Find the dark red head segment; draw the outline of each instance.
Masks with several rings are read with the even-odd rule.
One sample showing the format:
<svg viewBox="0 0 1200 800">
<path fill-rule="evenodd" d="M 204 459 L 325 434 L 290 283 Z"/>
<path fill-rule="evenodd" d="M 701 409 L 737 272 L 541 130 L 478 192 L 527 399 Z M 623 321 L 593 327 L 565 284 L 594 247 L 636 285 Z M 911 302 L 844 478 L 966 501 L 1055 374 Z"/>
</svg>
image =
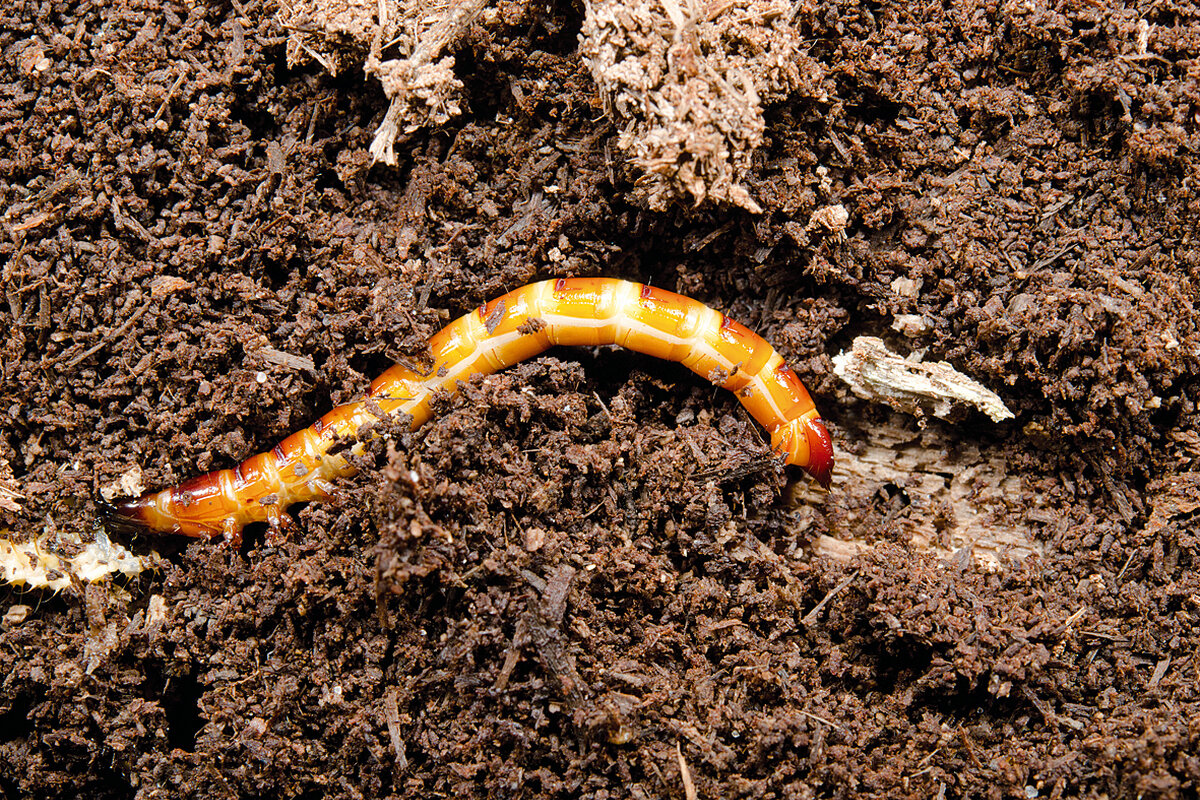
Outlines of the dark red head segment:
<svg viewBox="0 0 1200 800">
<path fill-rule="evenodd" d="M 151 515 L 156 509 L 154 505 L 154 495 L 148 494 L 138 498 L 124 498 L 111 503 L 101 500 L 97 500 L 99 511 L 106 528 L 110 533 L 144 531 L 152 527 Z"/>
<path fill-rule="evenodd" d="M 809 463 L 803 468 L 820 484 L 827 489 L 831 487 L 834 458 L 832 439 L 827 429 L 819 418 L 804 420 L 802 428 L 807 439 L 809 451 Z"/>
</svg>

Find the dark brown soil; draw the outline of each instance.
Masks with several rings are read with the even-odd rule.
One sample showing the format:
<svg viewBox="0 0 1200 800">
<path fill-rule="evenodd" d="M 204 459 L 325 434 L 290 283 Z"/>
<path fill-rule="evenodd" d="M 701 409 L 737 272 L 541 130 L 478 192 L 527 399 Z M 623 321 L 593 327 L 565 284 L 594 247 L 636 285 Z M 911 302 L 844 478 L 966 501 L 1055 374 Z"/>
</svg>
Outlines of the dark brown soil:
<svg viewBox="0 0 1200 800">
<path fill-rule="evenodd" d="M 359 77 L 287 69 L 272 6 L 99 3 L 13 3 L 0 10 L 0 196 L 3 202 L 0 447 L 25 495 L 24 511 L 0 518 L 13 531 L 91 530 L 96 490 L 138 464 L 154 488 L 237 462 L 356 394 L 394 358 L 416 355 L 442 323 L 502 291 L 545 276 L 599 274 L 650 281 L 726 309 L 777 345 L 812 389 L 844 453 L 867 441 L 884 411 L 850 395 L 831 373 L 831 356 L 862 334 L 887 335 L 893 314 L 923 314 L 931 329 L 912 343 L 1002 393 L 1017 421 L 930 429 L 948 451 L 969 439 L 1026 477 L 1012 504 L 1043 503 L 1034 537 L 1045 552 L 994 574 L 911 549 L 890 522 L 905 487 L 878 498 L 863 531 L 820 513 L 798 538 L 781 471 L 736 402 L 679 368 L 621 351 L 561 351 L 468 387 L 433 424 L 383 449 L 335 503 L 302 509 L 289 541 L 273 548 L 254 530 L 242 550 L 141 536 L 125 543 L 167 557 L 161 572 L 57 595 L 7 590 L 7 602 L 34 608 L 0 628 L 0 794 L 6 797 L 684 797 L 689 779 L 700 797 L 1179 797 L 1200 787 L 1200 412 L 1197 218 L 1200 213 L 1200 9 L 1166 2 L 1112 10 L 1099 3 L 799 4 L 797 20 L 825 74 L 826 100 L 771 107 L 753 193 L 767 213 L 680 208 L 664 216 L 629 204 L 631 182 L 575 48 L 582 7 L 501 1 L 497 20 L 471 30 L 457 55 L 470 109 L 447 129 L 416 134 L 402 146 L 400 168 L 369 167 L 365 151 L 386 101 Z M 851 563 L 811 556 L 814 532 L 870 540 L 874 549 Z M 845 243 L 805 228 L 813 210 L 833 201 L 852 213 Z M 921 282 L 916 298 L 893 290 L 897 277 Z M 828 168 L 829 192 L 816 189 L 816 166 Z"/>
</svg>

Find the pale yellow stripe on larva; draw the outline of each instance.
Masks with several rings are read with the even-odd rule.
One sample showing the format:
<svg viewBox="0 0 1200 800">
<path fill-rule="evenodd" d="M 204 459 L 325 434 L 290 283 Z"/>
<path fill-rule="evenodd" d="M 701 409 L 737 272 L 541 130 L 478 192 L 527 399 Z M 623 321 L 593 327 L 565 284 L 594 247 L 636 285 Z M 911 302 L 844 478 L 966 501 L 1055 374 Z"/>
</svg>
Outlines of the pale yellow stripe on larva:
<svg viewBox="0 0 1200 800">
<path fill-rule="evenodd" d="M 671 349 L 671 344 L 649 320 L 654 316 L 654 309 L 649 303 L 643 303 L 643 296 L 649 291 L 640 284 L 633 284 L 633 290 L 622 301 L 622 323 L 616 331 L 615 343 L 638 352 L 666 359 Z"/>
<path fill-rule="evenodd" d="M 761 375 L 764 367 L 773 355 L 778 355 L 773 347 L 763 339 L 759 338 L 753 351 L 750 358 L 743 366 L 744 371 L 752 376 Z"/>
<path fill-rule="evenodd" d="M 487 335 L 486 327 L 477 314 L 473 312 L 452 323 L 455 328 L 455 335 L 452 340 L 453 349 L 445 352 L 446 358 L 437 362 L 430 376 L 424 383 L 426 396 L 439 389 L 452 393 L 456 390 L 458 380 L 465 380 L 471 373 L 479 352 L 478 342 Z"/>
<path fill-rule="evenodd" d="M 612 343 L 624 347 L 629 334 L 631 320 L 630 315 L 630 305 L 635 302 L 641 291 L 642 284 L 622 281 L 614 287 L 611 302 L 611 322 L 609 326 Z"/>
<path fill-rule="evenodd" d="M 167 489 L 159 492 L 155 495 L 152 505 L 159 514 L 165 517 L 170 516 L 171 512 L 171 505 L 174 493 L 173 489 Z"/>
<path fill-rule="evenodd" d="M 636 324 L 636 320 L 633 311 L 636 307 L 643 285 L 639 283 L 621 281 L 614 289 L 612 302 L 613 308 L 611 331 L 612 337 L 610 342 L 622 347 L 629 347 L 628 342 Z"/>
<path fill-rule="evenodd" d="M 546 316 L 552 311 L 554 295 L 554 280 L 548 280 L 531 285 L 528 293 L 530 309 L 530 315 L 542 318 Z"/>
<path fill-rule="evenodd" d="M 636 292 L 640 290 L 640 284 L 625 284 L 634 288 L 632 299 L 629 292 L 621 292 L 613 298 L 616 309 L 611 327 L 612 337 L 612 343 L 622 347 L 629 347 L 628 342 L 635 323 L 629 312 L 630 303 L 636 301 Z"/>
<path fill-rule="evenodd" d="M 223 469 L 218 474 L 218 480 L 220 489 L 220 493 L 222 500 L 228 501 L 231 507 L 237 507 L 239 503 L 237 492 L 234 484 L 232 470 L 228 469 Z"/>
<path fill-rule="evenodd" d="M 291 488 L 283 476 L 278 464 L 285 462 L 287 457 L 282 452 L 278 445 L 270 452 L 272 457 L 264 458 L 261 463 L 266 473 L 266 480 L 268 485 L 272 486 L 275 494 L 281 498 L 287 497 Z"/>
<path fill-rule="evenodd" d="M 555 293 L 556 281 L 551 280 L 537 284 L 538 290 L 536 294 L 537 300 L 538 316 L 547 324 L 546 333 L 550 346 L 558 346 L 560 342 L 560 335 L 562 327 L 555 319 L 559 312 L 559 304 Z"/>
<path fill-rule="evenodd" d="M 497 372 L 507 367 L 510 363 L 505 345 L 507 336 L 503 337 L 494 336 L 479 345 L 475 361 L 476 371 L 481 371 L 491 373 Z"/>
<path fill-rule="evenodd" d="M 772 388 L 777 382 L 773 371 L 783 359 L 773 349 L 763 367 L 754 374 L 748 388 L 749 392 L 743 391 L 739 398 L 754 418 L 768 428 L 777 421 L 782 424 L 787 421 L 782 414 L 782 410 L 775 398 Z"/>
<path fill-rule="evenodd" d="M 699 303 L 690 333 L 685 344 L 686 349 L 680 361 L 706 379 L 713 368 L 721 366 L 708 342 L 710 336 L 717 332 L 723 319 L 721 312 Z M 712 363 L 702 372 L 692 365 L 698 364 L 702 359 Z"/>
<path fill-rule="evenodd" d="M 647 317 L 649 325 L 660 333 L 661 347 L 660 353 L 662 358 L 670 361 L 682 363 L 690 352 L 694 344 L 691 335 L 701 324 L 699 311 L 708 309 L 704 305 L 686 298 L 680 298 L 680 302 L 675 303 L 673 308 L 664 309 L 656 306 Z"/>
<path fill-rule="evenodd" d="M 615 281 L 602 288 L 595 310 L 595 319 L 601 322 L 598 331 L 598 338 L 600 343 L 605 344 L 616 343 L 621 326 L 622 308 L 624 297 L 636 285 L 621 281 Z"/>
<path fill-rule="evenodd" d="M 681 360 L 682 364 L 697 374 L 706 379 L 713 370 L 726 368 L 709 343 L 709 339 L 719 327 L 723 315 L 706 305 L 698 315 L 693 335 L 690 340 L 690 349 Z"/>
</svg>

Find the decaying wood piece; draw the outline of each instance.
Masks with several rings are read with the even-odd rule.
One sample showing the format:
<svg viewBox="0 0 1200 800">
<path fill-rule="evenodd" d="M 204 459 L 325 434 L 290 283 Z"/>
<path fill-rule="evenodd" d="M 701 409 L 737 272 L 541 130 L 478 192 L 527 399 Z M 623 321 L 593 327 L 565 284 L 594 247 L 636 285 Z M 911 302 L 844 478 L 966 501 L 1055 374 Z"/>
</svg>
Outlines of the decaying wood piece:
<svg viewBox="0 0 1200 800">
<path fill-rule="evenodd" d="M 606 0 L 586 0 L 580 50 L 589 63 L 605 107 L 621 129 L 617 144 L 643 172 L 638 187 L 651 209 L 664 210 L 679 199 L 694 205 L 709 200 L 733 204 L 757 213 L 762 209 L 742 184 L 750 170 L 752 155 L 761 143 L 764 129 L 763 104 L 786 97 L 803 87 L 818 87 L 823 72 L 818 64 L 803 52 L 803 38 L 792 25 L 793 5 L 783 0 Z"/>
<path fill-rule="evenodd" d="M 378 76 L 391 103 L 370 147 L 373 159 L 393 166 L 396 162 L 393 146 L 399 134 L 412 132 L 427 125 L 439 126 L 461 113 L 459 99 L 463 86 L 454 73 L 454 57 L 436 58 L 458 38 L 488 5 L 488 0 L 435 0 L 435 2 L 409 2 L 402 5 L 404 37 L 414 42 L 408 57 L 384 60 L 380 58 L 380 37 L 376 38 L 365 66 L 366 74 Z M 380 0 L 380 9 L 387 0 Z"/>
<path fill-rule="evenodd" d="M 1022 491 L 1021 476 L 1010 474 L 1007 459 L 985 451 L 943 425 L 927 425 L 926 415 L 947 419 L 978 409 L 997 422 L 1014 418 L 999 396 L 944 362 L 924 362 L 892 353 L 878 337 L 857 337 L 850 350 L 834 357 L 834 370 L 856 395 L 918 418 L 917 429 L 898 415 L 890 425 L 873 425 L 857 447 L 843 447 L 833 481 L 841 490 L 821 499 L 811 492 L 799 495 L 804 528 L 816 512 L 804 504 L 820 502 L 836 535 L 819 535 L 813 545 L 817 553 L 846 561 L 871 546 L 863 537 L 899 529 L 914 547 L 965 566 L 974 562 L 988 569 L 1000 569 L 1004 559 L 1020 559 L 1042 550 L 1032 533 L 1046 518 L 1039 499 Z"/>
<path fill-rule="evenodd" d="M 347 69 L 360 67 L 377 39 L 387 44 L 400 34 L 401 0 L 282 0 L 278 12 L 279 23 L 289 33 L 285 52 L 289 66 L 315 61 L 335 77 Z"/>
<path fill-rule="evenodd" d="M 1006 459 L 960 441 L 951 449 L 946 446 L 949 430 L 940 423 L 915 431 L 898 417 L 894 423 L 874 426 L 858 447 L 839 444 L 839 456 L 833 477 L 836 491 L 827 494 L 798 483 L 793 491 L 800 534 L 809 530 L 820 513 L 832 535 L 817 535 L 814 544 L 815 553 L 845 561 L 871 547 L 865 537 L 899 529 L 913 546 L 950 561 L 969 565 L 972 561 L 987 569 L 999 569 L 1004 559 L 1019 560 L 1043 550 L 1032 531 L 1044 524 L 1047 515 L 1039 499 L 1022 491 L 1021 476 L 1011 473 Z"/>
<path fill-rule="evenodd" d="M 996 422 L 1012 419 L 1014 415 L 995 393 L 956 370 L 947 362 L 923 362 L 903 357 L 888 350 L 881 339 L 862 335 L 854 340 L 851 350 L 833 357 L 835 373 L 845 381 L 856 395 L 865 399 L 884 403 L 895 409 L 921 418 L 928 413 L 939 418 L 948 418 L 955 410 L 970 407 L 983 412 Z"/>
</svg>

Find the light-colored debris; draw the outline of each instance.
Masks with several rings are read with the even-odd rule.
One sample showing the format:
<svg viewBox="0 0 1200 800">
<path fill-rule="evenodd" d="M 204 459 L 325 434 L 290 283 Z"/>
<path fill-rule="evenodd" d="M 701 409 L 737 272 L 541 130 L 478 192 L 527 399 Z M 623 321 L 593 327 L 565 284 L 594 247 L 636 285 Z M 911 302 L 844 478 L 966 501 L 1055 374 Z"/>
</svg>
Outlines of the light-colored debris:
<svg viewBox="0 0 1200 800">
<path fill-rule="evenodd" d="M 110 502 L 118 497 L 137 497 L 144 493 L 143 474 L 140 466 L 134 465 L 115 481 L 100 487 L 99 494 L 104 500 Z"/>
<path fill-rule="evenodd" d="M 681 776 L 681 780 L 684 791 L 685 800 L 696 800 L 698 794 L 690 770 L 682 753 L 681 745 L 677 742 L 676 749 L 677 761 Z"/>
<path fill-rule="evenodd" d="M 897 277 L 891 282 L 890 287 L 895 294 L 900 297 L 913 298 L 918 297 L 923 284 L 923 279 L 913 279 L 905 277 Z"/>
<path fill-rule="evenodd" d="M 384 714 L 397 766 L 402 772 L 407 770 L 408 762 L 406 751 L 406 745 L 401 733 L 401 719 L 397 699 L 399 692 L 394 687 L 387 692 L 384 698 Z"/>
<path fill-rule="evenodd" d="M 152 642 L 170 617 L 170 611 L 163 596 L 158 594 L 152 594 L 148 600 L 143 628 Z"/>
<path fill-rule="evenodd" d="M 394 146 L 398 136 L 409 134 L 422 127 L 441 125 L 461 112 L 462 82 L 454 75 L 454 58 L 441 55 L 487 7 L 487 0 L 302 0 L 281 3 L 279 14 L 281 25 L 289 31 L 287 54 L 289 65 L 314 59 L 332 74 L 361 65 L 366 75 L 378 78 L 391 104 L 369 149 L 375 161 L 396 164 Z M 395 58 L 384 58 L 385 53 L 397 53 Z"/>
<path fill-rule="evenodd" d="M 914 314 L 897 314 L 892 324 L 892 328 L 898 332 L 911 338 L 921 335 L 929 331 L 930 325 L 922 315 Z"/>
<path fill-rule="evenodd" d="M 59 591 L 68 588 L 73 582 L 90 583 L 119 573 L 131 577 L 153 567 L 158 559 L 157 553 L 138 557 L 117 543 L 112 542 L 102 528 L 97 528 L 92 542 L 86 544 L 61 531 L 51 536 L 45 535 L 22 542 L 14 541 L 7 530 L 0 530 L 0 583 Z M 79 551 L 74 556 L 64 554 Z"/>
<path fill-rule="evenodd" d="M 284 367 L 293 371 L 304 371 L 316 375 L 316 370 L 315 362 L 309 357 L 296 355 L 275 349 L 269 346 L 264 346 L 252 353 L 266 362 Z"/>
<path fill-rule="evenodd" d="M 963 563 L 991 571 L 1000 570 L 1004 559 L 1020 560 L 1043 549 L 1036 535 L 1051 517 L 1039 498 L 1023 492 L 1021 476 L 1010 471 L 1008 461 L 969 442 L 960 442 L 950 451 L 945 445 L 945 431 L 913 430 L 910 424 L 898 417 L 894 423 L 873 426 L 865 440 L 848 447 L 839 442 L 834 477 L 835 492 L 826 492 L 803 480 L 793 487 L 798 538 L 813 525 L 820 514 L 833 535 L 818 535 L 812 545 L 817 554 L 844 561 L 871 550 L 870 543 L 861 539 L 862 531 L 885 528 L 891 536 L 898 531 L 916 548 L 952 563 Z M 887 504 L 885 523 L 880 521 L 880 502 Z"/>
<path fill-rule="evenodd" d="M 28 618 L 29 614 L 32 610 L 32 606 L 21 604 L 14 604 L 7 609 L 0 623 L 4 628 L 13 627 L 22 623 Z"/>
<path fill-rule="evenodd" d="M 1144 530 L 1144 535 L 1148 538 L 1158 534 L 1164 529 L 1174 525 L 1188 526 L 1187 520 L 1191 520 L 1200 508 L 1200 472 L 1190 471 L 1177 474 L 1172 474 L 1152 482 L 1146 489 L 1151 511 Z"/>
<path fill-rule="evenodd" d="M 844 380 L 855 394 L 865 399 L 880 401 L 900 411 L 922 417 L 927 413 L 946 419 L 956 408 L 971 407 L 983 412 L 996 422 L 1011 419 L 1015 416 L 995 393 L 956 370 L 946 362 L 924 362 L 905 358 L 888 350 L 881 339 L 865 336 L 856 338 L 849 352 L 844 352 L 833 358 L 835 374 Z"/>
<path fill-rule="evenodd" d="M 793 24 L 794 6 L 786 0 L 586 0 L 580 51 L 591 67 L 602 103 L 619 128 L 617 143 L 642 174 L 635 189 L 652 209 L 664 210 L 678 200 L 697 205 L 707 200 L 736 205 L 757 213 L 763 210 L 744 185 L 764 133 L 763 105 L 803 93 L 823 101 L 823 68 L 803 51 L 805 40 Z M 396 164 L 395 142 L 423 127 L 441 125 L 461 113 L 463 84 L 455 75 L 453 58 L 445 54 L 472 23 L 488 10 L 488 0 L 284 0 L 278 13 L 282 27 L 288 31 L 288 64 L 316 61 L 332 74 L 361 67 L 367 76 L 378 79 L 391 104 L 369 148 L 374 161 Z M 817 211 L 811 224 L 836 234 L 845 227 L 844 208 L 832 204 Z"/>
<path fill-rule="evenodd" d="M 357 68 L 363 64 L 377 37 L 386 43 L 399 35 L 402 3 L 397 0 L 282 0 L 277 15 L 281 25 L 289 34 L 285 51 L 289 67 L 314 60 L 334 76 L 350 68 Z"/>
<path fill-rule="evenodd" d="M 438 0 L 427 4 L 411 1 L 401 6 L 401 33 L 393 41 L 412 41 L 408 57 L 381 61 L 377 38 L 365 67 L 367 74 L 378 76 L 390 101 L 389 109 L 370 147 L 373 159 L 393 165 L 397 162 L 392 148 L 399 133 L 409 134 L 426 125 L 438 126 L 461 113 L 459 102 L 463 85 L 453 74 L 454 59 L 448 56 L 434 61 L 441 52 L 460 37 L 466 29 L 486 8 L 488 0 L 463 0 L 459 2 Z M 380 0 L 381 9 L 387 0 Z"/>
<path fill-rule="evenodd" d="M 22 510 L 19 501 L 24 497 L 17 491 L 15 482 L 7 479 L 0 479 L 0 508 L 15 512 Z"/>
<path fill-rule="evenodd" d="M 7 459 L 0 457 L 0 509 L 16 512 L 21 511 L 20 500 L 24 499 L 13 476 L 10 464 Z"/>
<path fill-rule="evenodd" d="M 743 185 L 764 132 L 763 104 L 782 99 L 804 88 L 819 85 L 823 71 L 803 50 L 803 36 L 791 25 L 792 3 L 781 0 L 592 0 L 586 0 L 580 51 L 591 67 L 605 108 L 620 128 L 618 145 L 643 173 L 637 185 L 650 208 L 663 211 L 679 199 L 695 205 L 710 200 L 737 205 L 758 214 L 762 209 Z"/>
<path fill-rule="evenodd" d="M 849 222 L 849 213 L 843 204 L 834 204 L 818 208 L 813 214 L 808 225 L 810 229 L 819 226 L 832 233 L 845 237 L 844 232 Z"/>
<path fill-rule="evenodd" d="M 150 286 L 152 297 L 158 297 L 165 296 L 190 289 L 193 284 L 176 276 L 160 275 L 151 280 Z"/>
<path fill-rule="evenodd" d="M 100 625 L 89 627 L 84 643 L 85 674 L 91 674 L 117 649 L 119 642 L 116 622 L 108 621 Z"/>
</svg>

